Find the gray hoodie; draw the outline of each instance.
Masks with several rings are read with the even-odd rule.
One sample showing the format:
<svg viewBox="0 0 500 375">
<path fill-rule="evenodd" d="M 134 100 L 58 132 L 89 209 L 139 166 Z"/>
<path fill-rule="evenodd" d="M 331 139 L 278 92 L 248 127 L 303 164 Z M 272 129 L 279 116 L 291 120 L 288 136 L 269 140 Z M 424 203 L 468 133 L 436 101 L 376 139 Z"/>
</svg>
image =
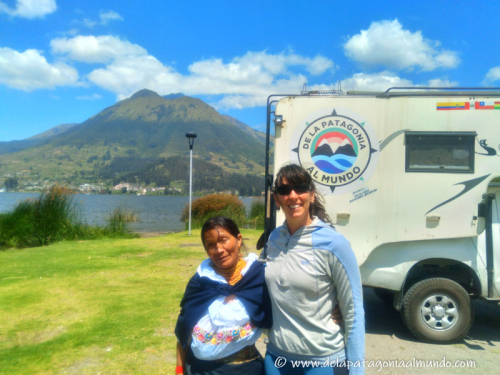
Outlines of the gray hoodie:
<svg viewBox="0 0 500 375">
<path fill-rule="evenodd" d="M 269 238 L 266 274 L 266 281 L 271 297 L 273 313 L 273 326 L 269 333 L 270 351 L 289 358 L 320 357 L 329 357 L 345 348 L 347 360 L 353 362 L 364 360 L 364 313 L 361 284 L 359 270 L 355 256 L 347 240 L 327 224 L 316 218 L 311 224 L 300 229 L 291 236 L 286 224 L 274 230 Z M 331 313 L 338 300 L 344 323 L 342 328 L 331 320 Z M 350 368 L 350 374 L 364 374 L 364 367 Z"/>
</svg>

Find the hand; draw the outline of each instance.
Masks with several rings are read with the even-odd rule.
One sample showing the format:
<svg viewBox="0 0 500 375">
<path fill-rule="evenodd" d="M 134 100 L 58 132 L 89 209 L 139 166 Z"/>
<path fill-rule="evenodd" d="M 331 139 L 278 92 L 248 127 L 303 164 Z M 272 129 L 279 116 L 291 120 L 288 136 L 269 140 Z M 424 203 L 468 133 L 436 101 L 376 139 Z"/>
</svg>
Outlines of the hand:
<svg viewBox="0 0 500 375">
<path fill-rule="evenodd" d="M 236 295 L 235 294 L 231 294 L 231 295 L 225 297 L 224 302 L 224 304 L 227 304 L 232 302 L 236 299 Z"/>
<path fill-rule="evenodd" d="M 184 369 L 185 365 L 185 353 L 180 342 L 177 342 L 177 361 L 176 365 L 175 374 L 183 374 L 185 373 Z"/>
<path fill-rule="evenodd" d="M 338 325 L 342 325 L 343 324 L 343 320 L 340 309 L 338 303 L 335 306 L 331 316 L 334 323 Z"/>
</svg>

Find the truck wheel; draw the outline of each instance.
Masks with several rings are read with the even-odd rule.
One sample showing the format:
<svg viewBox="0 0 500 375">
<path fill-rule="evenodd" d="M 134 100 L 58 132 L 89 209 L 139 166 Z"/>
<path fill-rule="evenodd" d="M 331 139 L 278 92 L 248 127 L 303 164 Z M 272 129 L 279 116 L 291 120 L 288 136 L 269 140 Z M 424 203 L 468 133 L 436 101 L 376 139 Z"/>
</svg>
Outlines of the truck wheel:
<svg viewBox="0 0 500 375">
<path fill-rule="evenodd" d="M 438 343 L 450 343 L 462 339 L 467 333 L 472 325 L 474 318 L 474 312 L 469 295 L 466 290 L 457 283 L 451 280 L 444 278 L 431 278 L 419 282 L 412 286 L 405 295 L 403 300 L 401 313 L 406 326 L 414 336 L 423 341 Z"/>
<path fill-rule="evenodd" d="M 384 302 L 387 306 L 392 307 L 393 307 L 393 303 L 394 297 L 395 292 L 393 291 L 381 288 L 373 288 L 374 293 L 375 293 L 380 300 Z"/>
</svg>

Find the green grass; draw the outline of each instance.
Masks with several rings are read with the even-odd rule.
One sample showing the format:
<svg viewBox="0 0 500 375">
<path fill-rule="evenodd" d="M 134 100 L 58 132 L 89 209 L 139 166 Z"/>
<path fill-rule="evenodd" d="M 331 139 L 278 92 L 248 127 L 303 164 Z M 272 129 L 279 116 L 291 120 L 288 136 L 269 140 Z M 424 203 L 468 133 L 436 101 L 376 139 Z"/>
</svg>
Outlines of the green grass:
<svg viewBox="0 0 500 375">
<path fill-rule="evenodd" d="M 0 374 L 148 374 L 173 374 L 175 365 L 175 343 L 174 328 L 185 286 L 201 261 L 206 258 L 199 236 L 199 231 L 194 230 L 192 237 L 183 232 L 154 238 L 83 241 L 58 243 L 42 248 L 0 251 Z M 261 231 L 242 230 L 246 245 L 252 252 Z"/>
</svg>

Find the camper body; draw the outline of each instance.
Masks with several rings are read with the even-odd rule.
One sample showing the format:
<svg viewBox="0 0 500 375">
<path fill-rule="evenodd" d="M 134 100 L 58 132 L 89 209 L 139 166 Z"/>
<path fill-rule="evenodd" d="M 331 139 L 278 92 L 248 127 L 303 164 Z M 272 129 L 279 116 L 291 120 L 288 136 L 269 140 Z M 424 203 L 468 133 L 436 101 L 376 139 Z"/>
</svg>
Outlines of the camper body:
<svg viewBox="0 0 500 375">
<path fill-rule="evenodd" d="M 499 223 L 500 183 L 494 182 L 500 175 L 500 93 L 456 89 L 452 91 L 388 91 L 384 93 L 351 93 L 339 95 L 306 94 L 298 96 L 272 97 L 268 105 L 268 124 L 274 114 L 275 129 L 274 172 L 287 163 L 298 163 L 308 170 L 325 199 L 326 209 L 336 229 L 349 240 L 357 258 L 364 287 L 373 287 L 378 295 L 402 312 L 403 320 L 414 335 L 423 340 L 438 342 L 449 342 L 462 338 L 471 326 L 474 314 L 470 301 L 471 297 L 500 300 L 500 257 L 500 227 Z M 266 182 L 268 211 L 266 232 L 285 220 L 279 211 L 275 219 L 270 194 L 272 175 L 268 174 Z"/>
</svg>

